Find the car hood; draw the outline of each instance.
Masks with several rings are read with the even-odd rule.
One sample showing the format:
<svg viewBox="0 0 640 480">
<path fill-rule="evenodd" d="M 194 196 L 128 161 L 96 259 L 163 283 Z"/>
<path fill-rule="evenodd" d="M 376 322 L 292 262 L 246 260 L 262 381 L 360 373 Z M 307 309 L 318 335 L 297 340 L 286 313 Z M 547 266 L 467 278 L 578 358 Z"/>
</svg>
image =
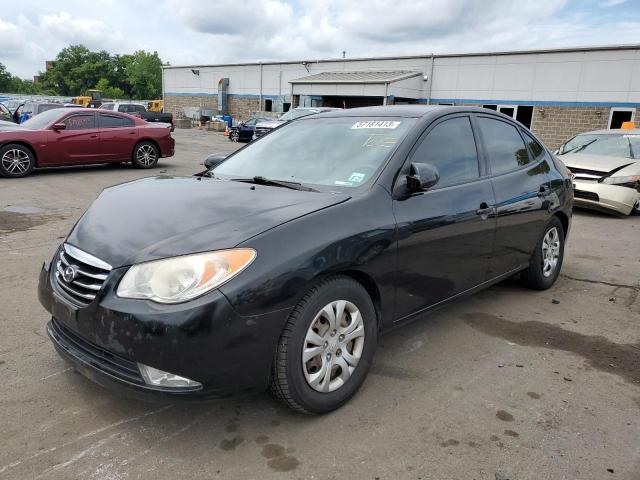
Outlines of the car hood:
<svg viewBox="0 0 640 480">
<path fill-rule="evenodd" d="M 12 122 L 4 121 L 0 121 L 0 132 L 5 132 L 19 130 L 24 130 L 24 127 L 21 126 Z"/>
<path fill-rule="evenodd" d="M 200 177 L 178 177 L 158 176 L 118 185 L 104 190 L 80 219 L 68 237 L 67 242 L 105 261 L 115 268 L 145 261 L 198 252 L 230 248 L 258 234 L 301 216 L 348 200 L 350 196 L 342 194 L 309 192 Z"/>
<path fill-rule="evenodd" d="M 591 170 L 603 172 L 608 172 L 636 162 L 638 160 L 622 157 L 616 157 L 599 155 L 575 153 L 558 156 L 569 169 L 573 168 Z"/>
<path fill-rule="evenodd" d="M 275 128 L 287 122 L 279 120 L 272 120 L 274 121 L 261 122 L 256 125 L 256 127 L 265 128 Z"/>
</svg>

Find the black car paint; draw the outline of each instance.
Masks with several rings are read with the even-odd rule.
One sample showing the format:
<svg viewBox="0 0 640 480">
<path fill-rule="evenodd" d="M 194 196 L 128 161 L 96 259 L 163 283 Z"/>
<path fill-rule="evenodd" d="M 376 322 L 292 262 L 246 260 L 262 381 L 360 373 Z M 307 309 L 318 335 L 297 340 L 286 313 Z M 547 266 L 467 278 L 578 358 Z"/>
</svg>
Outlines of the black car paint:
<svg viewBox="0 0 640 480">
<path fill-rule="evenodd" d="M 548 152 L 539 160 L 513 172 L 492 177 L 480 137 L 478 141 L 482 177 L 477 181 L 414 193 L 407 193 L 405 175 L 409 173 L 408 157 L 418 140 L 434 122 L 448 115 L 480 115 L 487 111 L 476 108 L 375 107 L 328 113 L 323 116 L 393 116 L 419 117 L 419 121 L 392 153 L 385 167 L 370 185 L 352 189 L 324 189 L 323 193 L 306 192 L 206 178 L 156 177 L 107 189 L 82 217 L 66 241 L 106 261 L 115 267 L 95 301 L 86 308 L 74 308 L 56 290 L 48 264 L 40 276 L 39 299 L 58 321 L 88 341 L 127 358 L 194 379 L 205 385 L 199 397 L 217 397 L 267 388 L 275 346 L 288 315 L 313 284 L 338 272 L 360 281 L 375 302 L 380 332 L 385 332 L 433 308 L 498 281 L 527 266 L 529 258 L 550 216 L 559 215 L 568 232 L 571 215 L 572 194 L 567 174 L 556 165 Z M 254 248 L 259 254 L 247 270 L 216 290 L 185 304 L 167 305 L 116 297 L 115 288 L 130 264 L 148 260 L 236 246 Z M 113 386 L 126 384 L 106 377 L 93 366 L 79 364 L 94 380 Z M 492 114 L 510 123 L 520 126 L 504 115 Z M 78 364 L 78 359 L 61 352 L 67 359 Z M 144 212 L 129 208 L 133 204 L 140 205 Z M 132 202 L 141 195 L 148 201 Z M 143 390 L 129 384 L 134 393 Z"/>
</svg>

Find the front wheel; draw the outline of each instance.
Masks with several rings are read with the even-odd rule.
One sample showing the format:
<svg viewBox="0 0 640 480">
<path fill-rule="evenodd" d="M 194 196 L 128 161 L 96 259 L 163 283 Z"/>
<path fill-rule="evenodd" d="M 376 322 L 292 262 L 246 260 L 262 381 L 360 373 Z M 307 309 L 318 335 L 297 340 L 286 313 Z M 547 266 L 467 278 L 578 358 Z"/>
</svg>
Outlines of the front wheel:
<svg viewBox="0 0 640 480">
<path fill-rule="evenodd" d="M 29 175 L 35 166 L 35 159 L 33 154 L 29 149 L 22 145 L 18 144 L 10 144 L 0 148 L 0 176 L 15 178 L 23 177 Z"/>
<path fill-rule="evenodd" d="M 629 215 L 640 216 L 640 198 L 638 198 L 635 203 Z"/>
<path fill-rule="evenodd" d="M 232 142 L 238 142 L 239 140 L 239 132 L 236 130 L 232 131 L 231 132 L 229 137 Z"/>
<path fill-rule="evenodd" d="M 302 413 L 317 414 L 329 412 L 338 408 L 348 401 L 357 391 L 366 377 L 372 361 L 377 341 L 377 324 L 375 308 L 366 290 L 357 282 L 349 277 L 337 276 L 324 281 L 307 293 L 291 314 L 279 340 L 272 370 L 271 393 L 284 404 Z"/>
<path fill-rule="evenodd" d="M 159 157 L 159 150 L 152 142 L 144 141 L 137 144 L 134 149 L 132 156 L 132 163 L 136 168 L 145 169 L 154 168 L 157 164 Z"/>
<path fill-rule="evenodd" d="M 563 261 L 564 253 L 564 229 L 561 222 L 557 217 L 553 217 L 547 225 L 542 236 L 538 242 L 535 250 L 531 258 L 529 267 L 521 273 L 521 277 L 525 285 L 532 289 L 543 290 L 550 288 L 555 282 L 559 275 Z"/>
</svg>

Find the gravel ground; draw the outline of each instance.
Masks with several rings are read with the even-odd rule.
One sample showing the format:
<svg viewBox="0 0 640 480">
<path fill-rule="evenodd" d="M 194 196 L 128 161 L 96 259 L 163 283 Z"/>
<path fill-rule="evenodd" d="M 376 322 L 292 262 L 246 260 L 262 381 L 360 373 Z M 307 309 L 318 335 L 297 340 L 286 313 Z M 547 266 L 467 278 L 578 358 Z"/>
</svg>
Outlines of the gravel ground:
<svg viewBox="0 0 640 480">
<path fill-rule="evenodd" d="M 381 339 L 373 370 L 356 398 L 334 414 L 312 418 L 294 414 L 265 395 L 194 405 L 151 405 L 123 398 L 96 386 L 71 370 L 56 354 L 44 331 L 48 316 L 35 297 L 41 261 L 50 258 L 58 244 L 102 188 L 150 174 L 133 168 L 100 166 L 43 171 L 23 180 L 0 180 L 0 369 L 4 385 L 0 390 L 0 479 L 260 478 L 457 479 L 639 479 L 640 470 L 640 218 L 620 218 L 576 210 L 562 274 L 555 288 L 544 292 L 527 291 L 511 280 L 443 309 Z M 220 134 L 177 130 L 176 157 L 164 159 L 152 174 L 189 175 L 198 171 L 205 154 L 231 151 L 237 147 Z"/>
</svg>

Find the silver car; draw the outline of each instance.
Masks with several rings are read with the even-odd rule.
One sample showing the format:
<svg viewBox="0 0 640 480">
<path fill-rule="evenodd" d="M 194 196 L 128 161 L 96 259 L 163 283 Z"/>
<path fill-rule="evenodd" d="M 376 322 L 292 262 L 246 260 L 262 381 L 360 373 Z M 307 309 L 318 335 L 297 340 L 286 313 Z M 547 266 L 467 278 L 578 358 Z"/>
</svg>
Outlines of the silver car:
<svg viewBox="0 0 640 480">
<path fill-rule="evenodd" d="M 574 205 L 626 215 L 640 215 L 640 129 L 612 129 L 588 132 L 577 135 L 564 143 L 556 153 L 574 175 Z"/>
</svg>

